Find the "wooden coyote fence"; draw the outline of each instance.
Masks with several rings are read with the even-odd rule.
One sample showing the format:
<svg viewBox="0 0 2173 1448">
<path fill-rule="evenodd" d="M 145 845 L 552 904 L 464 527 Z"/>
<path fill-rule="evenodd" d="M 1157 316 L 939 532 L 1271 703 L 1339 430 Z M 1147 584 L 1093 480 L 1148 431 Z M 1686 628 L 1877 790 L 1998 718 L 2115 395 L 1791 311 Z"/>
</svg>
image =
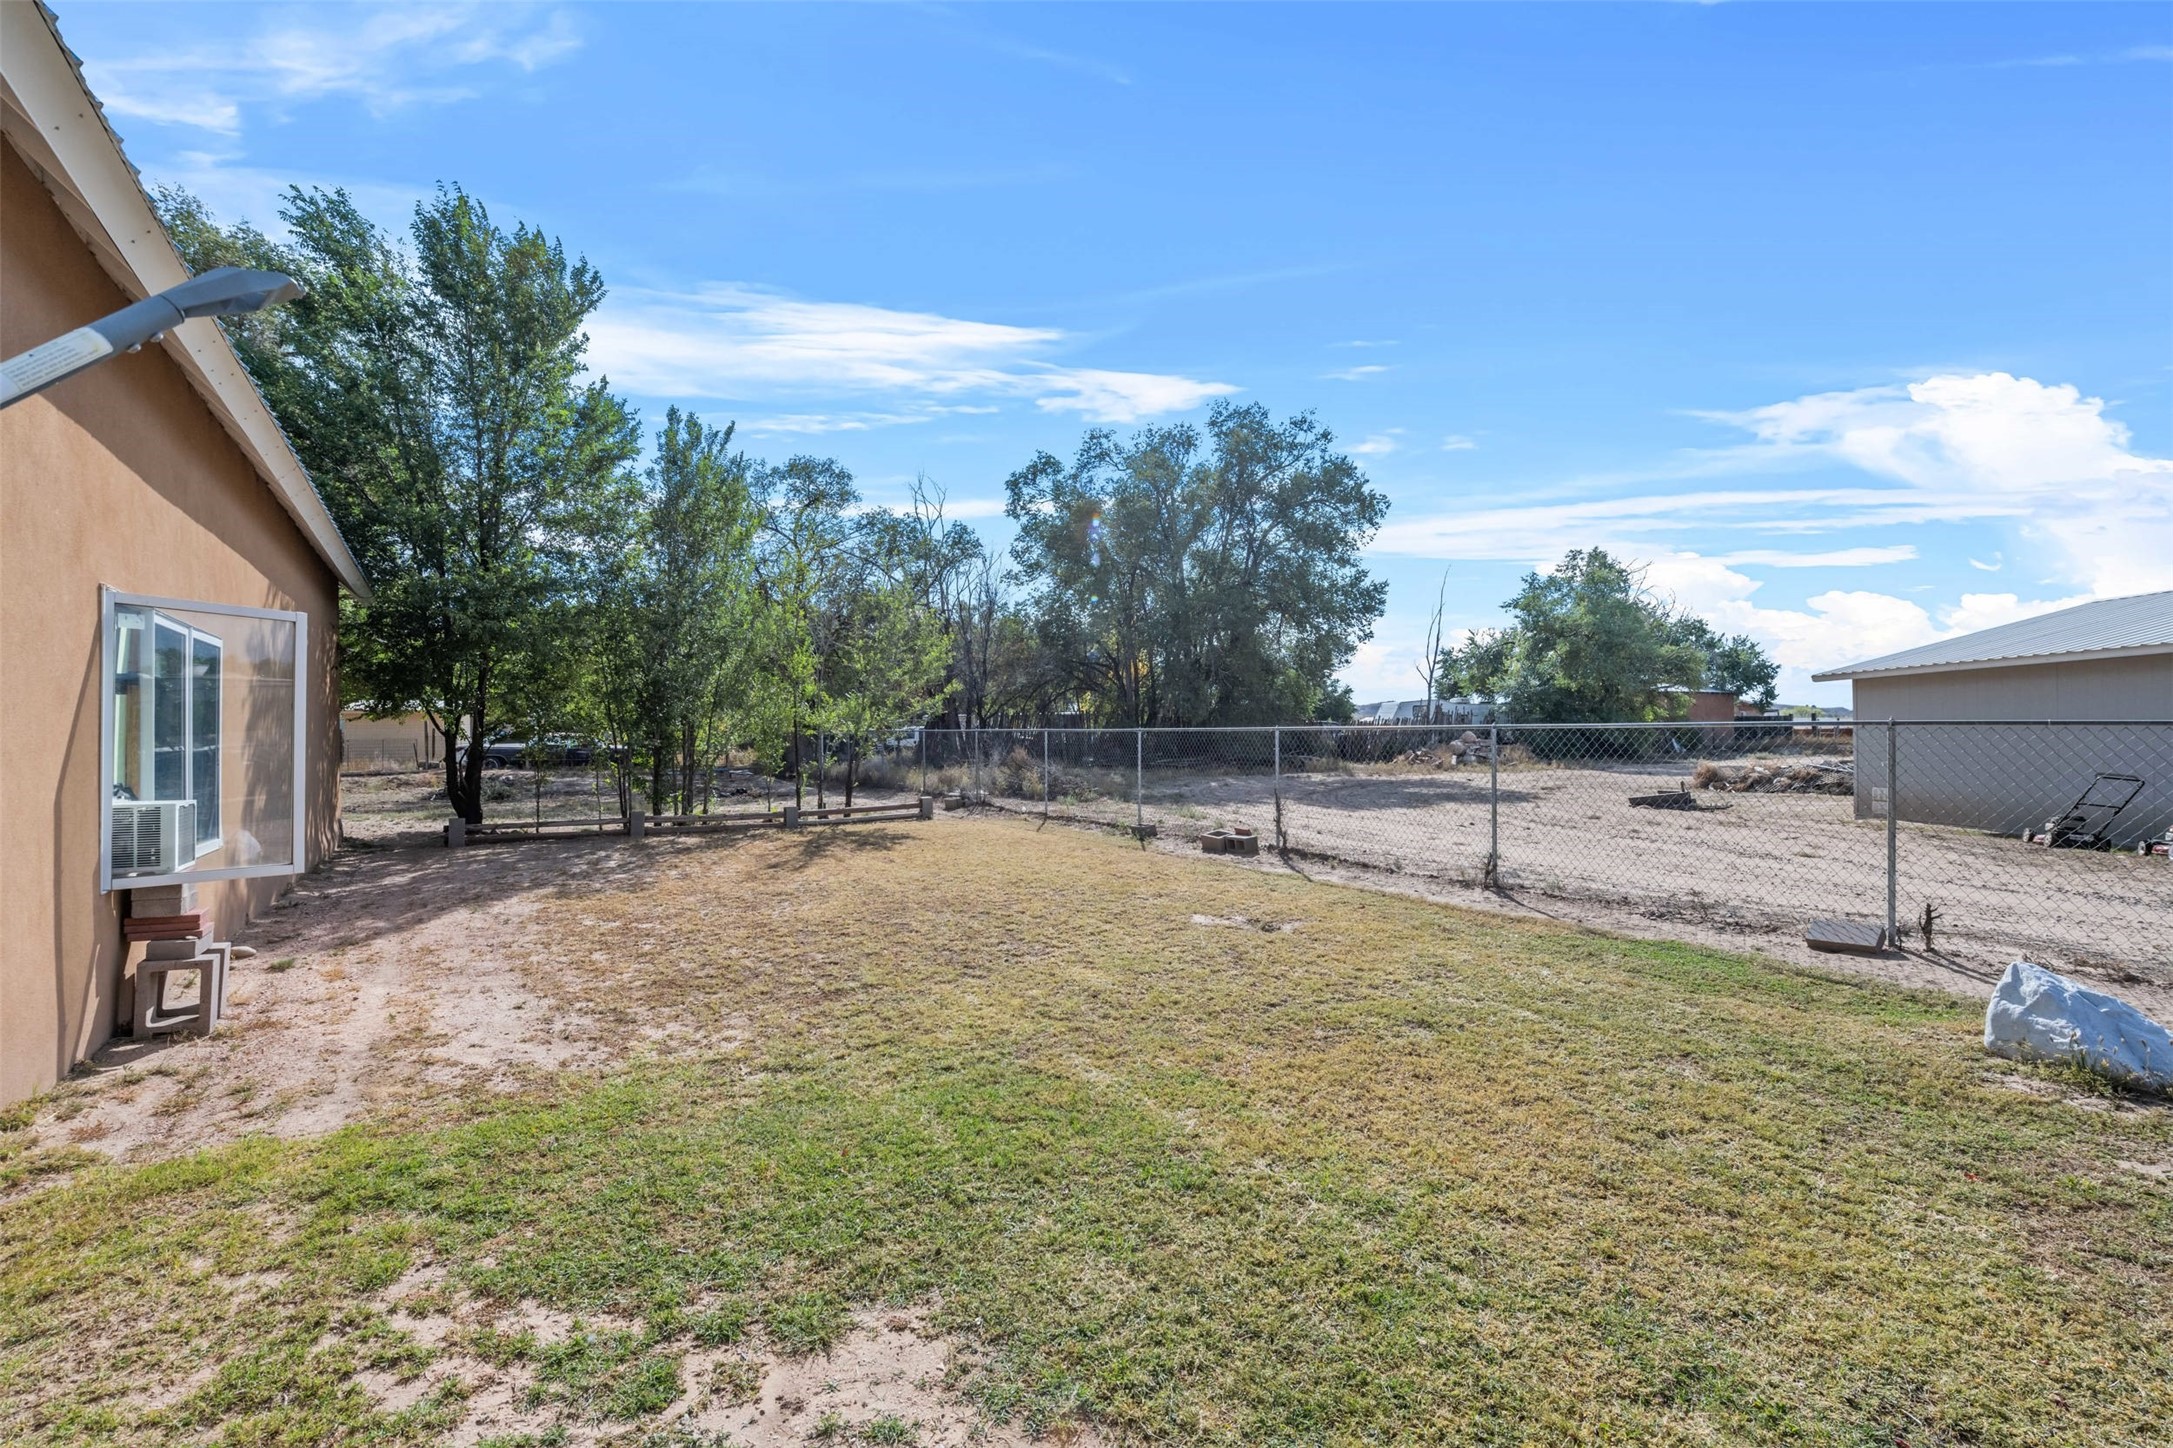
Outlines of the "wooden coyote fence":
<svg viewBox="0 0 2173 1448">
<path fill-rule="evenodd" d="M 776 810 L 650 816 L 637 809 L 630 816 L 472 824 L 454 817 L 445 824 L 445 839 L 450 848 L 476 843 L 582 835 L 622 835 L 639 844 L 651 834 L 701 834 L 741 829 L 798 828 L 805 826 L 934 819 L 933 797 L 924 795 L 913 801 L 892 804 L 804 809 L 790 804 Z"/>
</svg>

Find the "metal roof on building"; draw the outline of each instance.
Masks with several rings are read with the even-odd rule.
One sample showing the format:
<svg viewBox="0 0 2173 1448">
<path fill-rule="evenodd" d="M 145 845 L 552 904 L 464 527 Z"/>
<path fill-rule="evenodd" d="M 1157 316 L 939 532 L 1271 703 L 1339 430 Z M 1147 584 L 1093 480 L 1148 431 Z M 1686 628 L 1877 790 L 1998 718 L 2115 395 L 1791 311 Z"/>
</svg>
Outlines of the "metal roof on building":
<svg viewBox="0 0 2173 1448">
<path fill-rule="evenodd" d="M 1817 681 L 2019 665 L 2047 661 L 2148 655 L 2173 652 L 2173 590 L 2097 601 L 1910 649 L 1812 675 Z"/>
</svg>

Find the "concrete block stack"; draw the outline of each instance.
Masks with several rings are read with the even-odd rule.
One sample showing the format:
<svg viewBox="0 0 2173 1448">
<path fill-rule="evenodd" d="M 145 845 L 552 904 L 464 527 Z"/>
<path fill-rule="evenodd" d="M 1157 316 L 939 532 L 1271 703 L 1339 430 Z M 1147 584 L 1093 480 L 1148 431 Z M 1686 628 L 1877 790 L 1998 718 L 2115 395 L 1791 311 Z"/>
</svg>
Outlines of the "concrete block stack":
<svg viewBox="0 0 2173 1448">
<path fill-rule="evenodd" d="M 173 1032 L 210 1034 L 224 1010 L 226 980 L 233 953 L 232 945 L 214 939 L 214 923 L 198 905 L 194 886 L 185 883 L 130 890 L 130 912 L 124 923 L 124 938 L 131 947 L 141 944 L 145 949 L 134 970 L 133 1029 L 138 1038 Z M 168 1004 L 172 988 L 193 975 L 196 987 L 194 1002 Z"/>
</svg>

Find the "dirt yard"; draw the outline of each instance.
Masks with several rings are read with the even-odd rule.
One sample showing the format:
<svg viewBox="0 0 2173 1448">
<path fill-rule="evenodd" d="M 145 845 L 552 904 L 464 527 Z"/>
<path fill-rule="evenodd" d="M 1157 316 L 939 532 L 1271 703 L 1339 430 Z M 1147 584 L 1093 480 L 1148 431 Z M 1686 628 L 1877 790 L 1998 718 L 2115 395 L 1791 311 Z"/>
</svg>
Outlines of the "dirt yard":
<svg viewBox="0 0 2173 1448">
<path fill-rule="evenodd" d="M 1671 790 L 1686 782 L 1687 766 L 1603 769 L 1505 765 L 1500 784 L 1501 896 L 1480 890 L 1490 841 L 1488 774 L 1483 766 L 1283 776 L 1283 823 L 1296 869 L 1490 908 L 1521 910 L 1632 934 L 1753 949 L 1795 962 L 1868 968 L 1804 949 L 1800 933 L 1815 915 L 1884 921 L 1886 844 L 1883 821 L 1855 819 L 1849 796 L 1695 791 L 1696 811 L 1632 807 L 1629 797 Z M 1899 828 L 1899 912 L 1911 954 L 1869 968 L 1901 983 L 1941 985 L 1984 993 L 2013 958 L 2031 958 L 2164 1006 L 2173 991 L 2173 859 L 2038 849 L 2005 837 L 1905 823 Z M 1264 774 L 1149 773 L 1144 814 L 1162 848 L 1191 849 L 1197 832 L 1223 824 L 1245 825 L 1274 840 L 1274 788 Z M 1129 827 L 1135 814 L 1128 796 L 1054 800 L 1053 815 Z M 1031 816 L 1039 801 L 996 798 L 994 806 Z M 1936 911 L 1929 949 L 1918 931 L 1927 902 Z"/>
</svg>

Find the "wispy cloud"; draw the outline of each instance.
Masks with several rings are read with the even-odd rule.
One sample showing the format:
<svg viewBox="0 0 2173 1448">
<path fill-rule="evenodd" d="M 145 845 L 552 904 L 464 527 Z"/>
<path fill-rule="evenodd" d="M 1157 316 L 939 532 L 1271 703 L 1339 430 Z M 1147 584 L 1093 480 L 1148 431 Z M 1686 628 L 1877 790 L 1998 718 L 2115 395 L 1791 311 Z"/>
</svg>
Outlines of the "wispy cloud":
<svg viewBox="0 0 2173 1448">
<path fill-rule="evenodd" d="M 2173 460 L 2136 454 L 2126 425 L 2106 416 L 2106 403 L 2071 387 L 1995 373 L 1932 377 L 1900 387 L 1820 394 L 1719 418 L 1752 432 L 1761 447 L 1784 453 L 1807 450 L 1901 486 L 1911 506 L 1942 518 L 2015 518 L 2024 535 L 2049 545 L 2067 576 L 2101 594 L 2143 591 L 2173 581 Z"/>
<path fill-rule="evenodd" d="M 1468 451 L 1476 449 L 1478 445 L 1475 439 L 1467 435 L 1459 434 L 1449 434 L 1442 440 L 1441 447 L 1442 451 Z"/>
<path fill-rule="evenodd" d="M 1761 584 L 1729 567 L 1724 559 L 1689 553 L 1661 552 L 1642 557 L 1647 586 L 1705 619 L 1723 633 L 1746 633 L 1759 641 L 1782 667 L 1782 690 L 1797 695 L 1811 688 L 1810 674 L 1948 637 L 2002 624 L 2082 602 L 2088 595 L 2029 601 L 2014 594 L 1963 594 L 1955 603 L 1927 608 L 1914 600 L 1874 591 L 1838 588 L 1810 596 L 1802 608 L 1770 608 L 1754 601 Z"/>
<path fill-rule="evenodd" d="M 1380 552 L 1437 558 L 1549 563 L 1570 546 L 1597 543 L 1646 562 L 1650 582 L 1725 629 L 1753 634 L 1804 684 L 1806 673 L 2097 597 L 2173 588 L 2173 460 L 2137 453 L 2128 429 L 2076 388 L 2002 373 L 1935 375 L 1904 385 L 1815 394 L 1740 412 L 1705 415 L 1750 437 L 1749 443 L 1690 452 L 1644 473 L 1577 482 L 1542 503 L 1391 520 L 1375 540 Z M 1913 543 L 1825 549 L 1757 547 L 1706 555 L 1682 547 L 1683 537 L 1723 528 L 1785 537 L 1936 521 L 2000 523 L 2018 532 L 2072 592 L 2033 600 L 2014 593 L 1967 594 L 1942 607 L 1868 589 L 1828 589 L 1796 609 L 1764 608 L 1753 597 L 1763 585 L 1740 568 L 1842 568 L 1898 565 L 1917 557 Z M 1773 476 L 1812 468 L 1861 479 L 1807 486 Z M 1730 479 L 1725 485 L 1690 488 L 1652 486 L 1696 478 Z"/>
<path fill-rule="evenodd" d="M 1547 558 L 1560 551 L 1563 538 L 1679 536 L 1692 528 L 1738 528 L 1793 536 L 1929 522 L 2003 521 L 2046 548 L 2060 574 L 2098 594 L 2144 591 L 2173 584 L 2173 460 L 2136 453 L 2127 427 L 2106 415 L 2106 403 L 2074 388 L 2001 373 L 1940 375 L 1899 386 L 1816 394 L 1745 411 L 1702 415 L 1751 436 L 1747 444 L 1692 451 L 1646 471 L 1581 482 L 1567 500 L 1393 520 L 1375 543 L 1382 551 L 1443 558 Z M 1863 479 L 1808 487 L 1777 484 L 1771 475 L 1839 467 Z M 1734 485 L 1695 490 L 1652 485 L 1700 478 L 1727 479 Z"/>
<path fill-rule="evenodd" d="M 1190 409 L 1238 389 L 1231 384 L 1170 374 L 1065 366 L 1050 358 L 1069 338 L 1060 329 L 981 322 L 855 303 L 805 300 L 731 282 L 682 293 L 619 290 L 590 324 L 592 365 L 619 385 L 646 396 L 764 402 L 815 399 L 822 405 L 800 414 L 802 431 L 845 430 L 854 425 L 887 425 L 960 411 L 960 398 L 1024 398 L 1044 411 L 1074 413 L 1098 421 L 1126 423 Z M 886 398 L 886 406 L 864 411 L 834 407 L 838 397 L 872 396 Z"/>
<path fill-rule="evenodd" d="M 1393 369 L 1387 364 L 1365 364 L 1329 372 L 1323 375 L 1323 380 L 1362 381 L 1388 372 Z"/>
<path fill-rule="evenodd" d="M 910 412 L 865 412 L 777 414 L 751 417 L 738 423 L 739 433 L 759 436 L 792 435 L 807 436 L 865 431 L 894 426 L 920 424 L 952 416 L 992 414 L 1000 410 L 992 406 L 929 406 Z"/>
<path fill-rule="evenodd" d="M 754 166 L 739 167 L 707 165 L 663 187 L 668 191 L 717 195 L 745 201 L 794 201 L 859 194 L 934 195 L 1060 183 L 1075 176 L 1074 168 L 1054 161 L 1024 166 L 982 168 L 905 166 L 868 168 L 829 176 L 800 174 L 778 175 Z"/>
<path fill-rule="evenodd" d="M 582 42 L 569 13 L 520 5 L 451 4 L 427 6 L 382 6 L 359 10 L 278 9 L 277 21 L 238 43 L 150 51 L 86 61 L 86 74 L 101 101 L 116 114 L 228 135 L 239 135 L 249 111 L 336 96 L 352 97 L 379 115 L 411 105 L 457 101 L 478 94 L 468 72 L 491 65 L 530 73 L 574 51 Z"/>
<path fill-rule="evenodd" d="M 1912 561 L 1920 555 L 1914 545 L 1859 547 L 1825 551 L 1800 552 L 1772 549 L 1737 550 L 1717 557 L 1715 561 L 1727 566 L 1758 566 L 1792 568 L 1870 567 Z"/>
<path fill-rule="evenodd" d="M 1384 456 L 1399 450 L 1401 429 L 1390 429 L 1383 433 L 1370 435 L 1348 449 L 1352 454 L 1360 456 Z"/>
<path fill-rule="evenodd" d="M 2069 68 L 2093 65 L 2111 65 L 2173 61 L 2173 46 L 2141 45 L 2115 51 L 2090 54 L 2062 53 L 1987 62 L 1987 68 L 1996 69 L 2031 68 Z"/>
</svg>

